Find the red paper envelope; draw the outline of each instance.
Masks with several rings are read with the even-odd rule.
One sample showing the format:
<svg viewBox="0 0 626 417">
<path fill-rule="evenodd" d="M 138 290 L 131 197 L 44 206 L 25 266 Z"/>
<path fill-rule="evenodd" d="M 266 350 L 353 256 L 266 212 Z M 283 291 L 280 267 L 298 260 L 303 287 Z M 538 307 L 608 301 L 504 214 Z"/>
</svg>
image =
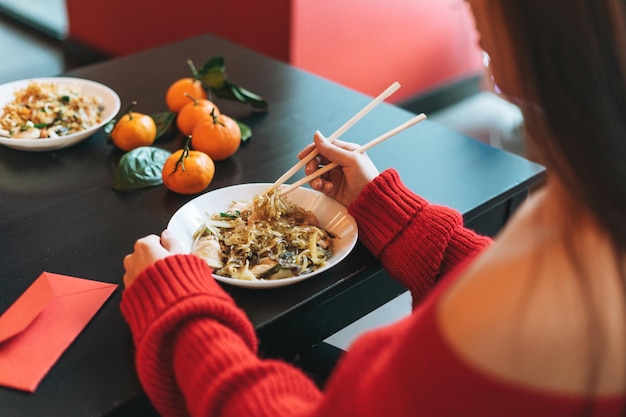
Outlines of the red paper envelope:
<svg viewBox="0 0 626 417">
<path fill-rule="evenodd" d="M 45 375 L 116 288 L 117 284 L 112 284 L 44 272 L 37 279 L 0 318 L 0 385 L 27 391 L 34 392 Z"/>
</svg>

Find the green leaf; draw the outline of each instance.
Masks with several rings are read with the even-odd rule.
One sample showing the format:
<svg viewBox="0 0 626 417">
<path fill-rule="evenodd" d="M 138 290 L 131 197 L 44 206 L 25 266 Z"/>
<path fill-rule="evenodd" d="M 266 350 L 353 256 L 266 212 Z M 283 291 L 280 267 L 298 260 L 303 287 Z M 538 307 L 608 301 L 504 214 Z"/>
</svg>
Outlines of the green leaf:
<svg viewBox="0 0 626 417">
<path fill-rule="evenodd" d="M 175 119 L 176 114 L 172 112 L 160 112 L 149 115 L 154 119 L 157 127 L 156 140 L 164 133 L 169 129 Z"/>
<path fill-rule="evenodd" d="M 163 166 L 166 160 L 171 154 L 170 152 L 159 148 L 144 146 L 130 151 L 123 155 L 116 170 L 113 185 L 113 189 L 120 190 L 129 190 L 154 186 L 162 184 L 162 172 Z"/>
<path fill-rule="evenodd" d="M 118 120 L 114 118 L 102 127 L 103 131 L 106 133 L 106 143 L 109 145 L 113 145 L 113 140 L 112 142 L 111 134 Z"/>
<path fill-rule="evenodd" d="M 210 58 L 198 72 L 198 76 L 205 85 L 212 89 L 215 88 L 221 88 L 223 84 L 226 79 L 225 62 L 224 57 L 220 56 L 216 56 L 211 58 Z"/>
<path fill-rule="evenodd" d="M 218 97 L 224 99 L 235 100 L 240 102 L 250 104 L 253 108 L 266 112 L 268 109 L 268 102 L 260 96 L 244 88 L 237 85 L 229 80 L 225 80 L 223 85 L 220 89 L 212 88 L 211 91 Z"/>
<path fill-rule="evenodd" d="M 237 120 L 234 121 L 239 125 L 241 132 L 241 142 L 245 142 L 252 136 L 252 132 L 251 128 L 247 125 Z"/>
<path fill-rule="evenodd" d="M 106 124 L 103 128 L 104 131 L 109 137 L 117 122 L 117 120 L 118 119 L 114 118 Z"/>
<path fill-rule="evenodd" d="M 234 84 L 227 80 L 227 82 L 230 86 L 230 88 L 237 90 L 238 95 L 243 97 L 245 101 L 250 103 L 254 107 L 261 110 L 267 111 L 268 105 L 267 101 L 262 97 L 240 86 Z"/>
<path fill-rule="evenodd" d="M 268 102 L 262 97 L 238 85 L 227 78 L 224 56 L 216 56 L 209 59 L 197 73 L 198 77 L 209 90 L 219 98 L 238 101 L 245 104 L 249 104 L 256 109 L 264 112 L 268 112 Z"/>
</svg>

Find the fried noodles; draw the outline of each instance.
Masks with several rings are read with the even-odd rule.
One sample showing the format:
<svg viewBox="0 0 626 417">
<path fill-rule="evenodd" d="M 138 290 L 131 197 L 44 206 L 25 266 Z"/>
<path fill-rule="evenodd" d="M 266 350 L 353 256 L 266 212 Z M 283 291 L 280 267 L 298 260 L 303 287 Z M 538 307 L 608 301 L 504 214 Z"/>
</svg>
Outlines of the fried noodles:
<svg viewBox="0 0 626 417">
<path fill-rule="evenodd" d="M 15 99 L 4 107 L 0 116 L 0 128 L 8 132 L 11 137 L 20 138 L 50 138 L 63 136 L 85 130 L 101 122 L 104 108 L 101 98 L 87 95 L 70 86 L 54 83 L 40 83 L 32 81 L 25 88 L 18 90 L 14 93 Z"/>
<path fill-rule="evenodd" d="M 213 213 L 210 217 L 195 233 L 191 252 L 201 257 L 213 268 L 216 274 L 243 280 L 271 280 L 292 277 L 312 272 L 324 265 L 332 254 L 332 234 L 317 225 L 317 220 L 313 213 L 300 207 L 275 191 L 254 197 L 251 207 L 239 211 L 235 210 L 221 213 Z"/>
</svg>

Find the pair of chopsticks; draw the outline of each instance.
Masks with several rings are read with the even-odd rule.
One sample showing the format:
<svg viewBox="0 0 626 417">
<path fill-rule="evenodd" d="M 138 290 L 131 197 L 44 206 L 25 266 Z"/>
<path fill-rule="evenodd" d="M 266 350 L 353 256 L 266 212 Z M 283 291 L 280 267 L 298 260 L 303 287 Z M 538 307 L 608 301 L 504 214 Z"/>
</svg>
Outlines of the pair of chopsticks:
<svg viewBox="0 0 626 417">
<path fill-rule="evenodd" d="M 328 138 L 329 142 L 334 142 L 338 138 L 363 117 L 397 90 L 400 86 L 399 82 L 395 82 L 350 119 L 330 136 Z M 423 113 L 392 129 L 355 150 L 355 152 L 362 153 L 369 149 L 390 138 L 400 132 L 426 119 L 426 115 Z M 304 158 L 297 163 L 278 179 L 268 188 L 267 192 L 277 188 L 283 184 L 319 153 L 316 148 Z M 315 178 L 320 176 L 338 166 L 338 164 L 333 162 L 317 170 L 313 173 L 295 182 L 284 189 L 281 189 L 280 193 L 285 195 Z"/>
<path fill-rule="evenodd" d="M 362 153 L 408 128 L 428 118 L 422 113 L 411 119 L 383 134 L 358 148 L 353 152 Z M 320 168 L 311 174 L 293 183 L 279 192 L 283 195 L 287 194 L 299 187 L 322 175 L 338 166 L 338 163 L 332 162 Z"/>
</svg>

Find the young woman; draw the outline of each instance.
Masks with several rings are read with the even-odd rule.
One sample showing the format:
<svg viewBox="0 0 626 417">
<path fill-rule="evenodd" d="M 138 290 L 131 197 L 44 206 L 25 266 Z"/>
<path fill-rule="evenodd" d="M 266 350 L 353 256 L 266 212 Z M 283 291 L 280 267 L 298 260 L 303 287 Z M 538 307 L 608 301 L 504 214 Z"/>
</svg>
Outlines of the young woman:
<svg viewBox="0 0 626 417">
<path fill-rule="evenodd" d="M 382 262 L 389 274 L 406 285 L 414 296 L 414 314 L 398 323 L 360 337 L 341 360 L 322 393 L 302 372 L 285 363 L 257 358 L 255 332 L 245 316 L 211 278 L 211 271 L 198 257 L 178 254 L 176 244 L 167 232 L 138 240 L 133 253 L 126 257 L 122 309 L 135 337 L 139 377 L 158 411 L 165 416 L 451 416 L 538 416 L 625 415 L 626 391 L 626 8 L 624 0 L 470 0 L 484 49 L 491 57 L 493 78 L 501 91 L 517 103 L 524 113 L 527 144 L 533 156 L 548 167 L 548 184 L 532 195 L 493 242 L 464 228 L 458 212 L 429 204 L 406 188 L 394 170 L 379 173 L 367 156 L 350 152 L 356 145 L 329 142 L 319 135 L 299 156 L 303 157 L 315 147 L 321 155 L 306 166 L 307 173 L 332 160 L 341 166 L 310 184 L 348 206 L 358 223 L 362 241 Z"/>
</svg>

